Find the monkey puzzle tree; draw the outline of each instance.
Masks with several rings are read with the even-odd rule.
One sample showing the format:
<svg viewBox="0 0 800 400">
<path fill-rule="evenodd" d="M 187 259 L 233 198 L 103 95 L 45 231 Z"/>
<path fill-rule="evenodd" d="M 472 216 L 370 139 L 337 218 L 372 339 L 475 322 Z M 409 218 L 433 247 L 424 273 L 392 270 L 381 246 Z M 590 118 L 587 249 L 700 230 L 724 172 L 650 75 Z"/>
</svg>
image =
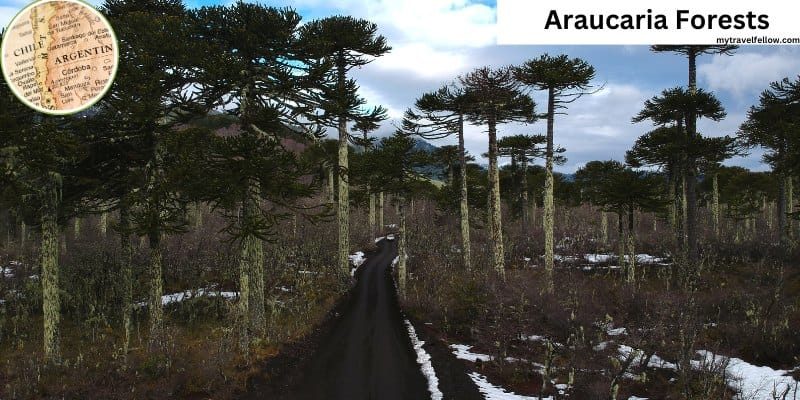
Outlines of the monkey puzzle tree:
<svg viewBox="0 0 800 400">
<path fill-rule="evenodd" d="M 515 69 L 515 77 L 523 84 L 534 89 L 547 91 L 548 98 L 547 119 L 547 139 L 544 194 L 544 210 L 545 258 L 546 284 L 549 292 L 553 290 L 554 246 L 554 190 L 553 167 L 556 155 L 553 142 L 554 138 L 554 124 L 555 116 L 569 104 L 575 101 L 584 95 L 592 93 L 591 81 L 595 78 L 595 69 L 584 60 L 577 58 L 570 59 L 567 55 L 552 56 L 545 54 L 538 58 L 527 61 L 521 66 Z"/>
<path fill-rule="evenodd" d="M 103 188 L 101 196 L 115 202 L 120 211 L 119 228 L 122 248 L 123 306 L 123 321 L 125 328 L 124 350 L 127 350 L 132 332 L 132 312 L 131 233 L 143 234 L 148 238 L 150 253 L 148 267 L 149 284 L 148 309 L 150 328 L 149 345 L 156 348 L 162 341 L 163 313 L 161 299 L 163 292 L 162 255 L 162 239 L 165 234 L 185 230 L 185 200 L 179 189 L 182 178 L 170 182 L 170 164 L 175 160 L 165 148 L 168 138 L 197 111 L 193 104 L 194 97 L 186 90 L 195 78 L 191 71 L 197 55 L 203 53 L 200 42 L 186 40 L 174 41 L 174 37 L 190 37 L 191 23 L 184 5 L 178 0 L 150 0 L 139 2 L 107 0 L 101 9 L 114 26 L 120 45 L 120 65 L 112 89 L 97 106 L 98 117 L 92 144 L 92 153 L 98 156 L 96 168 L 102 176 Z M 173 46 L 163 46 L 167 42 L 174 42 Z"/>
<path fill-rule="evenodd" d="M 720 200 L 719 191 L 718 172 L 723 162 L 730 158 L 741 154 L 735 138 L 728 136 L 719 137 L 701 138 L 696 148 L 699 155 L 700 155 L 699 164 L 700 169 L 704 174 L 707 181 L 710 175 L 711 183 L 711 193 L 710 206 L 712 213 L 712 225 L 715 236 L 719 237 L 720 219 Z"/>
<path fill-rule="evenodd" d="M 468 191 L 466 175 L 468 158 L 464 143 L 464 124 L 467 105 L 463 88 L 453 85 L 445 85 L 436 91 L 425 93 L 415 101 L 414 109 L 407 110 L 403 122 L 404 129 L 408 131 L 427 139 L 439 139 L 457 134 L 460 177 L 460 217 L 463 261 L 466 269 L 471 269 L 471 254 L 470 237 Z"/>
<path fill-rule="evenodd" d="M 778 226 L 781 243 L 787 246 L 790 242 L 792 231 L 787 215 L 793 213 L 793 176 L 797 173 L 796 166 L 793 162 L 800 150 L 800 105 L 798 105 L 798 88 L 800 84 L 800 78 L 793 83 L 786 78 L 770 84 L 770 88 L 761 93 L 758 105 L 751 107 L 748 113 L 748 118 L 742 125 L 738 133 L 738 137 L 743 144 L 750 147 L 758 146 L 766 150 L 764 161 L 772 167 L 773 171 L 779 178 L 778 215 Z"/>
<path fill-rule="evenodd" d="M 6 83 L 2 82 L 0 86 L 0 176 L 2 203 L 12 205 L 17 208 L 17 212 L 31 225 L 39 227 L 41 238 L 39 250 L 39 260 L 41 271 L 43 338 L 42 344 L 45 364 L 59 363 L 61 359 L 60 337 L 61 311 L 59 276 L 59 227 L 70 217 L 86 191 L 77 175 L 77 166 L 87 155 L 78 128 L 82 125 L 80 119 L 65 117 L 50 117 L 34 113 L 13 96 Z"/>
<path fill-rule="evenodd" d="M 344 277 L 349 275 L 349 205 L 348 148 L 351 137 L 347 129 L 348 121 L 356 121 L 363 119 L 378 121 L 385 119 L 386 110 L 381 107 L 376 107 L 369 111 L 362 110 L 365 101 L 357 95 L 358 88 L 354 80 L 348 79 L 347 75 L 352 68 L 361 67 L 391 50 L 383 36 L 377 34 L 377 25 L 368 21 L 347 16 L 333 16 L 305 24 L 300 29 L 300 38 L 309 54 L 324 61 L 332 67 L 329 74 L 334 86 L 325 90 L 322 97 L 324 114 L 319 118 L 322 122 L 336 128 L 339 136 L 338 165 L 338 205 L 337 216 L 339 229 L 338 265 Z"/>
<path fill-rule="evenodd" d="M 489 141 L 489 206 L 490 235 L 493 247 L 492 256 L 494 270 L 504 278 L 505 274 L 503 237 L 502 232 L 501 209 L 498 163 L 497 125 L 512 122 L 518 122 L 529 123 L 534 121 L 536 117 L 534 111 L 535 103 L 529 96 L 521 92 L 521 85 L 514 77 L 514 70 L 509 67 L 494 69 L 484 67 L 473 71 L 459 78 L 460 83 L 463 87 L 467 111 L 466 116 L 469 121 L 476 124 L 487 125 Z"/>
<path fill-rule="evenodd" d="M 498 155 L 502 157 L 509 157 L 511 161 L 511 172 L 514 177 L 513 191 L 515 192 L 515 199 L 511 202 L 517 206 L 513 208 L 521 211 L 523 228 L 526 232 L 528 230 L 529 214 L 529 195 L 528 166 L 533 159 L 541 157 L 546 154 L 546 148 L 541 145 L 546 144 L 547 138 L 543 135 L 514 135 L 501 138 L 498 142 Z M 560 155 L 556 157 L 555 162 L 560 165 L 567 161 Z M 558 148 L 555 152 L 559 154 L 564 152 L 564 148 Z"/>
<path fill-rule="evenodd" d="M 647 212 L 659 211 L 665 204 L 663 197 L 663 186 L 658 176 L 639 171 L 635 171 L 616 161 L 591 161 L 576 172 L 576 182 L 582 190 L 583 196 L 607 211 L 616 213 L 618 217 L 619 251 L 620 266 L 624 265 L 627 244 L 629 261 L 626 266 L 628 282 L 632 282 L 635 278 L 635 253 L 634 249 L 635 241 L 634 218 L 636 210 Z M 626 237 L 623 220 L 626 215 L 628 220 L 628 229 Z"/>
<path fill-rule="evenodd" d="M 204 100 L 237 117 L 236 130 L 216 143 L 213 160 L 208 162 L 209 187 L 207 200 L 216 204 L 228 212 L 229 225 L 226 229 L 239 244 L 239 280 L 240 346 L 247 352 L 251 336 L 263 333 L 266 322 L 264 311 L 264 241 L 272 231 L 278 218 L 287 216 L 285 210 L 293 208 L 290 199 L 309 194 L 309 188 L 300 182 L 299 175 L 311 172 L 295 161 L 294 155 L 284 147 L 284 138 L 313 139 L 321 135 L 320 129 L 313 123 L 324 92 L 333 86 L 325 74 L 330 66 L 318 61 L 298 35 L 301 16 L 292 10 L 239 2 L 230 6 L 203 7 L 193 13 L 198 25 L 197 40 L 207 41 L 214 49 L 203 63 L 199 79 Z"/>
<path fill-rule="evenodd" d="M 688 262 L 694 262 L 697 257 L 697 236 L 696 232 L 697 222 L 697 197 L 696 193 L 697 177 L 697 167 L 692 159 L 687 159 L 683 166 L 683 172 L 684 190 L 686 197 L 685 215 L 686 223 L 685 231 L 686 235 Z M 693 96 L 698 94 L 697 81 L 697 67 L 696 62 L 698 56 L 714 54 L 732 55 L 739 46 L 727 45 L 655 45 L 650 48 L 655 52 L 671 52 L 685 56 L 688 61 L 688 95 Z M 697 136 L 697 121 L 702 115 L 699 110 L 693 107 L 685 109 L 684 121 L 685 133 L 687 140 L 691 140 Z"/>
<path fill-rule="evenodd" d="M 692 264 L 697 258 L 697 232 L 696 210 L 697 206 L 696 177 L 698 162 L 703 156 L 701 144 L 704 138 L 694 130 L 690 135 L 687 126 L 690 119 L 696 123 L 699 118 L 707 118 L 713 121 L 719 121 L 725 118 L 726 113 L 720 102 L 713 94 L 700 90 L 688 92 L 681 87 L 664 90 L 660 96 L 656 96 L 646 101 L 643 109 L 631 120 L 635 123 L 650 120 L 656 126 L 677 128 L 674 133 L 678 135 L 676 139 L 676 146 L 671 150 L 677 150 L 679 155 L 677 164 L 683 184 L 685 211 L 683 217 L 685 228 L 677 232 L 681 237 L 678 241 L 679 246 L 683 245 L 686 260 Z M 667 131 L 661 131 L 662 135 Z"/>
</svg>

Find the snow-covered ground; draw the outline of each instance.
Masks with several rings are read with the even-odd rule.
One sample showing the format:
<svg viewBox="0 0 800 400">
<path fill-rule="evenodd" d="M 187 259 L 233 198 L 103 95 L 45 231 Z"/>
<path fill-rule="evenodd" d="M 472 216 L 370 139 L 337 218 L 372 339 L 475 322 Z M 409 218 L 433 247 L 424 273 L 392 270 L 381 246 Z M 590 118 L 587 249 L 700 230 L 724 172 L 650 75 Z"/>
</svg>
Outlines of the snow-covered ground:
<svg viewBox="0 0 800 400">
<path fill-rule="evenodd" d="M 697 352 L 706 363 L 720 364 L 727 361 L 726 373 L 730 379 L 730 386 L 739 392 L 738 399 L 747 400 L 764 400 L 783 399 L 784 393 L 788 393 L 785 399 L 794 399 L 800 396 L 800 383 L 792 377 L 787 375 L 791 371 L 783 370 L 777 370 L 764 366 L 759 367 L 737 358 L 716 355 L 708 351 L 702 350 Z M 693 367 L 697 368 L 703 364 L 702 360 L 692 362 Z"/>
<path fill-rule="evenodd" d="M 408 320 L 404 320 L 406 326 L 414 349 L 415 349 L 417 356 L 417 361 L 420 366 L 422 374 L 424 375 L 428 383 L 428 389 L 431 394 L 431 400 L 440 400 L 444 397 L 438 386 L 438 378 L 432 365 L 430 355 L 423 349 L 424 341 L 420 341 L 412 324 Z"/>
<path fill-rule="evenodd" d="M 162 305 L 165 306 L 175 303 L 179 303 L 189 299 L 201 297 L 221 297 L 225 299 L 233 299 L 238 297 L 238 292 L 219 292 L 215 290 L 200 288 L 202 289 L 191 290 L 187 290 L 183 292 L 169 294 L 162 296 L 161 301 Z M 145 307 L 149 304 L 145 301 L 136 304 L 137 307 Z"/>
<path fill-rule="evenodd" d="M 486 400 L 553 400 L 553 397 L 523 396 L 507 391 L 501 387 L 489 383 L 485 377 L 476 372 L 469 373 L 469 375 L 480 391 L 484 396 Z"/>
<path fill-rule="evenodd" d="M 470 351 L 472 346 L 460 344 L 452 344 L 448 347 L 450 347 L 454 355 L 459 359 L 465 360 L 473 362 L 479 361 L 484 362 L 492 361 L 492 357 L 486 354 L 474 353 Z"/>
<path fill-rule="evenodd" d="M 351 271 L 351 276 L 354 276 L 355 272 L 366 260 L 365 255 L 363 252 L 359 251 L 349 256 L 348 257 L 352 266 Z"/>
</svg>

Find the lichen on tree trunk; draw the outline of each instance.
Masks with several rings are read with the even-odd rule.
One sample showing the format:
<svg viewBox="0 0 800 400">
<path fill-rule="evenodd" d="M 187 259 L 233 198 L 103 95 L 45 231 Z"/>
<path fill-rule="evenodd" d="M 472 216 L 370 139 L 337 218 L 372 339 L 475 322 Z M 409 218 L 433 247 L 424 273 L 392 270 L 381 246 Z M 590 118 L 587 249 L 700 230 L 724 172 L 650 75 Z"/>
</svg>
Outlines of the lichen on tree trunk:
<svg viewBox="0 0 800 400">
<path fill-rule="evenodd" d="M 491 213 L 490 224 L 490 236 L 492 243 L 492 248 L 493 264 L 495 272 L 505 279 L 504 256 L 504 251 L 502 229 L 502 208 L 500 196 L 499 173 L 497 160 L 498 150 L 496 133 L 496 124 L 495 120 L 490 118 L 488 123 L 489 127 L 489 176 Z"/>
<path fill-rule="evenodd" d="M 133 286 L 132 265 L 133 247 L 130 238 L 130 210 L 127 201 L 123 199 L 120 203 L 119 214 L 119 223 L 121 254 L 120 267 L 120 273 L 122 281 L 122 298 L 124 338 L 123 339 L 123 354 L 127 357 L 131 341 L 133 329 Z"/>
<path fill-rule="evenodd" d="M 712 206 L 713 228 L 715 237 L 719 238 L 719 227 L 720 213 L 718 175 L 717 173 L 714 173 L 712 179 Z"/>
<path fill-rule="evenodd" d="M 338 210 L 337 214 L 338 230 L 338 264 L 340 272 L 343 277 L 349 276 L 349 198 L 348 157 L 348 144 L 346 122 L 345 118 L 339 118 L 339 136 L 338 159 L 339 172 L 338 187 Z"/>
<path fill-rule="evenodd" d="M 400 220 L 399 235 L 398 264 L 397 265 L 398 289 L 400 298 L 405 300 L 407 277 L 406 278 L 407 270 L 407 240 L 405 202 L 405 198 L 401 197 L 399 200 L 399 218 Z"/>
<path fill-rule="evenodd" d="M 601 239 L 604 246 L 608 243 L 608 219 L 606 211 L 600 210 L 601 218 Z"/>
<path fill-rule="evenodd" d="M 163 259 L 161 239 L 161 231 L 154 230 L 148 234 L 149 243 L 150 257 L 148 269 L 150 285 L 149 290 L 148 313 L 150 325 L 150 332 L 148 344 L 151 350 L 162 348 L 163 342 L 163 307 L 162 303 L 163 289 L 163 278 L 162 273 Z"/>
<path fill-rule="evenodd" d="M 555 107 L 555 90 L 551 86 L 548 90 L 547 134 L 546 155 L 544 196 L 544 205 L 543 226 L 545 241 L 545 287 L 547 292 L 550 293 L 554 290 L 553 282 L 554 260 L 554 181 L 553 173 L 554 155 L 554 129 Z"/>
<path fill-rule="evenodd" d="M 367 191 L 369 194 L 369 200 L 368 221 L 370 233 L 370 237 L 374 238 L 376 235 L 376 198 L 375 194 L 371 192 L 369 184 L 367 187 Z"/>
<path fill-rule="evenodd" d="M 459 116 L 459 129 L 458 136 L 460 175 L 460 221 L 462 245 L 462 253 L 464 265 L 467 270 L 472 269 L 471 260 L 470 228 L 469 221 L 469 208 L 468 197 L 467 174 L 467 167 L 465 145 L 463 127 L 463 116 Z"/>
<path fill-rule="evenodd" d="M 56 364 L 61 361 L 60 346 L 60 309 L 58 260 L 59 256 L 59 235 L 57 221 L 57 212 L 60 199 L 58 179 L 51 176 L 44 190 L 44 202 L 41 213 L 41 238 L 40 257 L 42 276 L 43 308 L 43 349 L 45 362 Z"/>
<path fill-rule="evenodd" d="M 381 192 L 378 195 L 378 211 L 377 215 L 378 231 L 382 233 L 385 227 L 384 222 L 384 194 L 385 193 Z"/>
</svg>

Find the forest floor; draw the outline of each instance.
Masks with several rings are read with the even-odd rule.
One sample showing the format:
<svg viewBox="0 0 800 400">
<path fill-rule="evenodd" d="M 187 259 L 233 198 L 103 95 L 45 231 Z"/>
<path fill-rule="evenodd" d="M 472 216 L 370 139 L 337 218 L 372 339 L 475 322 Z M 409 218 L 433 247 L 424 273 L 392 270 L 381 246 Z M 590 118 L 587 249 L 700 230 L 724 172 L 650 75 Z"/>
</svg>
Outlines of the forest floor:
<svg viewBox="0 0 800 400">
<path fill-rule="evenodd" d="M 463 364 L 453 356 L 444 344 L 432 340 L 420 341 L 415 331 L 400 309 L 391 272 L 393 263 L 398 254 L 395 241 L 382 240 L 377 243 L 378 250 L 367 254 L 366 262 L 354 273 L 357 283 L 351 293 L 333 310 L 329 319 L 312 335 L 266 363 L 262 373 L 251 380 L 249 398 L 302 399 L 383 399 L 390 400 L 439 398 L 452 399 L 479 399 L 483 398 L 469 378 Z M 429 339 L 425 332 L 420 332 L 423 338 Z"/>
</svg>

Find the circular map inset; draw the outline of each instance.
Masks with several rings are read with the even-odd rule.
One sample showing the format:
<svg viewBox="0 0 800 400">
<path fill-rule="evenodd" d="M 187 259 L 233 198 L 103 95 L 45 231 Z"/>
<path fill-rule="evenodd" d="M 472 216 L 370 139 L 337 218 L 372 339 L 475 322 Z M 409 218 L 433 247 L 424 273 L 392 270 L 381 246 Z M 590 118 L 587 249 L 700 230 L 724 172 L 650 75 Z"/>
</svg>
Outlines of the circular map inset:
<svg viewBox="0 0 800 400">
<path fill-rule="evenodd" d="M 35 2 L 24 9 L 13 19 L 4 35 L 2 46 L 2 70 L 7 83 L 17 97 L 29 106 L 43 113 L 62 115 L 74 113 L 90 107 L 102 97 L 111 85 L 117 69 L 118 59 L 118 46 L 113 30 L 105 18 L 91 6 L 76 0 L 47 0 Z"/>
</svg>

